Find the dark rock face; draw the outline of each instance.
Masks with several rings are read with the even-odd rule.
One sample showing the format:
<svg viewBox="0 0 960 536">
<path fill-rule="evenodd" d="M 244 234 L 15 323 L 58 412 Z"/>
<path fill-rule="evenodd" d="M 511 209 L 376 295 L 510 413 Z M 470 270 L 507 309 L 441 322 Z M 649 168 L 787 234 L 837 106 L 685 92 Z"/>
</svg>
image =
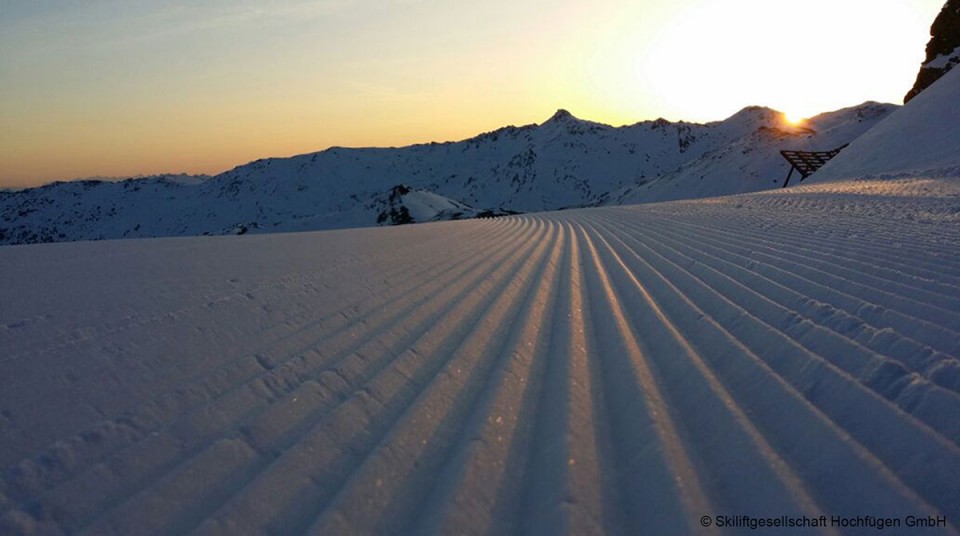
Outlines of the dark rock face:
<svg viewBox="0 0 960 536">
<path fill-rule="evenodd" d="M 415 223 L 407 207 L 403 206 L 396 208 L 398 207 L 393 207 L 380 213 L 377 219 L 377 223 L 381 225 L 385 224 L 394 225 L 401 225 Z"/>
<path fill-rule="evenodd" d="M 913 87 L 904 98 L 904 104 L 914 97 L 937 80 L 954 66 L 960 63 L 960 0 L 948 0 L 935 20 L 931 27 L 931 38 L 926 47 L 926 59 L 918 74 L 917 79 Z"/>
</svg>

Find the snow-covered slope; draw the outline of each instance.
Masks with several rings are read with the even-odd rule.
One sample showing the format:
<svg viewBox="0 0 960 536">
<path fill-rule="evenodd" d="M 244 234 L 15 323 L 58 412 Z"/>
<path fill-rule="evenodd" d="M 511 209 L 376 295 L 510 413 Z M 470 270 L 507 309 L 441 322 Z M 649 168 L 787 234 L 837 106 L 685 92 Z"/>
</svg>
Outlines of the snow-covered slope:
<svg viewBox="0 0 960 536">
<path fill-rule="evenodd" d="M 815 116 L 796 126 L 780 122 L 780 114 L 765 108 L 748 108 L 720 124 L 718 128 L 728 130 L 733 141 L 684 164 L 677 169 L 661 176 L 639 181 L 612 193 L 604 199 L 604 204 L 616 205 L 714 196 L 759 191 L 782 186 L 790 167 L 780 155 L 781 149 L 819 151 L 835 149 L 857 138 L 892 112 L 894 106 L 870 102 L 861 105 Z"/>
<path fill-rule="evenodd" d="M 590 209 L 388 228 L 251 236 L 87 242 L 0 247 L 0 525 L 0 533 L 181 534 L 429 534 L 433 533 L 630 534 L 750 533 L 748 526 L 721 527 L 728 520 L 789 517 L 827 525 L 799 533 L 877 533 L 876 527 L 835 527 L 832 519 L 896 518 L 903 534 L 914 519 L 947 519 L 922 534 L 955 534 L 960 513 L 960 254 L 956 179 L 831 182 L 716 199 Z"/>
<path fill-rule="evenodd" d="M 954 69 L 946 74 L 900 109 L 890 115 L 862 136 L 810 178 L 816 181 L 831 180 L 869 176 L 960 176 L 960 85 L 960 69 Z"/>
<path fill-rule="evenodd" d="M 0 192 L 0 244 L 93 239 L 296 231 L 377 225 L 396 186 L 435 196 L 429 203 L 468 207 L 476 213 L 526 212 L 605 203 L 687 198 L 774 188 L 782 181 L 788 167 L 777 152 L 785 148 L 821 147 L 828 149 L 846 143 L 896 107 L 871 103 L 813 119 L 807 130 L 787 126 L 778 112 L 751 106 L 725 121 L 703 125 L 656 120 L 618 128 L 581 120 L 562 110 L 542 124 L 505 128 L 456 143 L 431 144 L 395 149 L 333 149 L 306 155 L 257 161 L 193 185 L 165 178 L 107 182 L 88 181 L 56 184 L 18 192 Z M 434 216 L 443 217 L 460 211 L 436 210 Z"/>
</svg>

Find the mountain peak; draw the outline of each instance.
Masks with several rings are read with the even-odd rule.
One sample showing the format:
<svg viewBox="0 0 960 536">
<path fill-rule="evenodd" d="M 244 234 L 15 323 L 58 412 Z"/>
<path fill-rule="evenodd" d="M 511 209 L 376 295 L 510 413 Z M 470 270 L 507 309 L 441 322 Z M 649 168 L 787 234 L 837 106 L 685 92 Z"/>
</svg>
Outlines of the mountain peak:
<svg viewBox="0 0 960 536">
<path fill-rule="evenodd" d="M 752 126 L 757 127 L 763 125 L 778 123 L 782 113 L 765 106 L 746 106 L 731 116 L 719 122 L 723 124 L 742 128 Z"/>
<path fill-rule="evenodd" d="M 565 109 L 560 108 L 556 111 L 551 118 L 547 120 L 547 123 L 572 119 L 577 120 L 570 112 Z"/>
</svg>

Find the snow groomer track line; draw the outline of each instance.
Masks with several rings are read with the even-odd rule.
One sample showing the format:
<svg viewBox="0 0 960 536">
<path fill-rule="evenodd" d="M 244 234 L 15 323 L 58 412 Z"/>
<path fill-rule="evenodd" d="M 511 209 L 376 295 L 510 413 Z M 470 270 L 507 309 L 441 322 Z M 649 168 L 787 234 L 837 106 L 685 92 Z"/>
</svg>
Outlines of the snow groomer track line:
<svg viewBox="0 0 960 536">
<path fill-rule="evenodd" d="M 957 534 L 960 506 L 960 226 L 956 225 L 957 181 L 893 180 L 815 184 L 778 192 L 714 199 L 374 229 L 279 235 L 62 244 L 0 248 L 0 277 L 18 284 L 4 295 L 0 331 L 0 504 L 3 533 L 174 534 L 423 534 L 427 533 L 622 534 L 726 533 L 725 527 L 702 527 L 701 516 L 866 516 L 946 518 L 948 523 L 923 534 Z M 856 529 L 829 527 L 807 533 L 857 533 Z"/>
</svg>

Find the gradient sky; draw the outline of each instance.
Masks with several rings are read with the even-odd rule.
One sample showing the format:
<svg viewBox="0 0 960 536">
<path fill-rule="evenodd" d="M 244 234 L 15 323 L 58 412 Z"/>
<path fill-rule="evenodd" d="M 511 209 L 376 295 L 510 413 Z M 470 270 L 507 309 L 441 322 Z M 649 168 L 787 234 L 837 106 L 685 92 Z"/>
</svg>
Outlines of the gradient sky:
<svg viewBox="0 0 960 536">
<path fill-rule="evenodd" d="M 932 22 L 945 0 L 483 0 L 278 0 L 274 1 L 212 0 L 0 0 L 0 187 L 32 185 L 59 179 L 93 176 L 127 176 L 168 172 L 217 173 L 257 158 L 313 152 L 332 146 L 390 146 L 460 139 L 510 124 L 540 123 L 561 107 L 582 118 L 618 125 L 659 117 L 697 121 L 719 120 L 750 104 L 766 105 L 799 117 L 873 100 L 900 103 L 916 77 Z M 783 61 L 801 57 L 817 64 L 813 73 L 796 73 Z"/>
</svg>

